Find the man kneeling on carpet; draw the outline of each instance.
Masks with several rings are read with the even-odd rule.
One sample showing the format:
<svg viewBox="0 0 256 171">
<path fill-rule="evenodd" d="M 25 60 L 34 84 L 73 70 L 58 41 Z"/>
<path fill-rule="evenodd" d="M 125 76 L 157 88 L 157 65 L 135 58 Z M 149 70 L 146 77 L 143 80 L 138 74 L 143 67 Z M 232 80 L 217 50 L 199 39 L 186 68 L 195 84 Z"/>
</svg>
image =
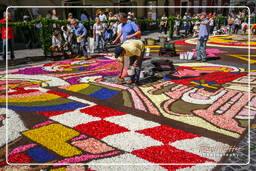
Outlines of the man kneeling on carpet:
<svg viewBox="0 0 256 171">
<path fill-rule="evenodd" d="M 116 58 L 121 57 L 122 67 L 121 73 L 119 74 L 117 82 L 120 84 L 126 83 L 124 77 L 128 75 L 124 73 L 126 72 L 124 71 L 128 71 L 129 78 L 131 78 L 126 82 L 129 84 L 134 84 L 132 83 L 138 84 L 139 82 L 140 75 L 142 62 L 144 56 L 144 52 L 145 50 L 143 42 L 140 40 L 127 40 L 120 46 L 116 47 L 114 52 Z M 126 61 L 128 61 L 129 64 L 127 65 Z"/>
</svg>

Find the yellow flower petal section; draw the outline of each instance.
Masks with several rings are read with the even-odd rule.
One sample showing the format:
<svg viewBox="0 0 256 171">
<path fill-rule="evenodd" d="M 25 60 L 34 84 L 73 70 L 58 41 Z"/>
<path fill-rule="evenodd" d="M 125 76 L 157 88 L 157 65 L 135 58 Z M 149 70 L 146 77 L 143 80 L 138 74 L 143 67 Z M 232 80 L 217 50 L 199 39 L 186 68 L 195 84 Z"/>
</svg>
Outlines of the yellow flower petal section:
<svg viewBox="0 0 256 171">
<path fill-rule="evenodd" d="M 86 88 L 90 86 L 89 84 L 77 84 L 73 85 L 69 87 L 65 88 L 65 89 L 73 92 L 77 92 Z"/>
<path fill-rule="evenodd" d="M 82 153 L 79 149 L 78 149 L 67 143 L 67 141 L 79 135 L 80 133 L 74 130 L 64 126 L 60 124 L 51 124 L 49 125 L 34 129 L 23 132 L 22 134 L 33 141 L 40 144 L 48 149 L 53 151 L 63 157 L 70 157 L 83 154 Z"/>
<path fill-rule="evenodd" d="M 28 102 L 43 101 L 41 102 L 46 101 L 53 100 L 59 98 L 60 98 L 60 96 L 52 94 L 46 94 L 37 96 L 30 97 L 26 97 L 12 98 L 8 98 L 8 102 Z M 0 100 L 0 104 L 2 102 L 6 102 L 6 99 L 5 98 L 1 98 Z"/>
</svg>

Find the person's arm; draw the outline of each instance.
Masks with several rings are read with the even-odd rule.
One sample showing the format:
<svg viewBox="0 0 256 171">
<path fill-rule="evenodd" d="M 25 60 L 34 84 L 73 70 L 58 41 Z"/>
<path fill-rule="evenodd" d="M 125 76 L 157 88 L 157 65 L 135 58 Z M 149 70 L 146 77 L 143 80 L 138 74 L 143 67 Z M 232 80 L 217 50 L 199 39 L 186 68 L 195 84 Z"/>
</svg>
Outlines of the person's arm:
<svg viewBox="0 0 256 171">
<path fill-rule="evenodd" d="M 125 38 L 130 39 L 137 36 L 141 35 L 141 31 L 139 29 L 138 31 L 131 35 L 129 35 Z"/>
<path fill-rule="evenodd" d="M 117 37 L 116 38 L 112 43 L 113 44 L 114 44 L 119 41 L 122 35 L 122 32 L 119 32 Z"/>
<path fill-rule="evenodd" d="M 118 76 L 119 79 L 122 79 L 123 77 L 122 78 L 124 66 L 124 60 L 122 60 L 121 63 L 121 71 L 119 75 Z"/>
</svg>

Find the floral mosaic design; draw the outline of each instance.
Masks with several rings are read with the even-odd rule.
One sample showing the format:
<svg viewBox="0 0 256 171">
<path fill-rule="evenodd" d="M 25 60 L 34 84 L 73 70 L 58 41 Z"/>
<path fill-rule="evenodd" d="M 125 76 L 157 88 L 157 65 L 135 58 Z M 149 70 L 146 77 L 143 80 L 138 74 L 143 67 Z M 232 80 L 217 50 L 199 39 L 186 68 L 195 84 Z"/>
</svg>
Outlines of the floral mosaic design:
<svg viewBox="0 0 256 171">
<path fill-rule="evenodd" d="M 61 80 L 69 83 L 70 84 L 75 84 L 79 83 L 79 79 L 83 77 L 92 76 L 104 76 L 115 75 L 119 74 L 121 68 L 120 62 L 116 60 L 111 59 L 104 56 L 97 58 L 93 58 L 89 60 L 86 60 L 82 58 L 73 59 L 57 62 L 50 63 L 38 66 L 33 67 L 29 67 L 24 69 L 13 70 L 9 71 L 9 74 L 14 75 L 16 75 L 22 78 L 24 77 L 31 78 L 35 77 L 36 80 L 38 74 L 39 75 L 44 77 L 49 79 L 45 80 L 45 84 L 50 81 L 52 77 L 56 79 L 57 78 L 61 79 Z M 10 84 L 14 84 L 12 80 L 11 80 L 9 82 L 10 86 L 16 86 Z M 2 82 L 1 87 L 4 87 L 5 82 Z M 56 82 L 55 80 L 52 82 Z M 18 85 L 19 87 L 22 85 Z M 4 74 L 3 71 L 2 74 Z M 20 83 L 15 83 L 18 84 Z M 59 85 L 54 85 L 57 86 Z"/>
<path fill-rule="evenodd" d="M 49 170 L 107 170 L 102 166 L 94 164 L 111 163 L 144 163 L 157 165 L 133 166 L 125 166 L 129 170 L 142 170 L 146 169 L 155 170 L 212 170 L 217 163 L 224 162 L 225 156 L 231 146 L 246 132 L 247 118 L 254 119 L 256 112 L 256 72 L 247 73 L 243 69 L 221 65 L 206 64 L 177 64 L 177 72 L 171 75 L 167 79 L 133 88 L 106 82 L 104 80 L 104 76 L 115 75 L 120 72 L 120 63 L 107 56 L 101 56 L 90 60 L 76 59 L 9 71 L 8 80 L 8 109 L 6 114 L 5 104 L 6 100 L 4 82 L 6 78 L 3 74 L 1 78 L 0 101 L 0 135 L 5 135 L 6 122 L 8 118 L 8 137 L 7 144 L 4 139 L 0 141 L 0 170 L 38 170 L 42 169 Z M 6 163 L 6 157 L 9 163 L 39 163 L 35 166 L 11 166 Z M 207 153 L 216 154 L 208 149 L 221 147 L 217 155 L 204 155 Z M 109 166 L 110 170 L 122 170 L 122 166 Z M 199 165 L 203 163 L 212 163 L 207 168 Z M 8 146 L 8 156 L 5 156 L 5 145 Z M 175 163 L 180 165 L 165 165 L 165 163 Z M 252 92 L 249 100 L 247 90 Z M 250 104 L 251 115 L 247 116 Z M 251 81 L 251 87 L 248 87 L 247 81 Z M 79 165 L 68 165 L 79 162 Z M 176 123 L 182 123 L 182 128 Z M 225 137 L 220 140 L 219 136 Z M 193 129 L 196 127 L 202 130 Z M 43 163 L 48 165 L 39 165 Z"/>
<path fill-rule="evenodd" d="M 244 35 L 217 35 L 215 36 L 210 36 L 208 42 L 207 41 L 207 46 L 212 47 L 226 47 L 242 49 L 247 49 L 249 45 L 248 40 L 248 36 Z M 195 38 L 194 39 L 190 39 L 183 41 L 179 41 L 175 43 L 178 45 L 196 45 L 197 39 Z M 252 49 L 256 49 L 256 37 L 255 35 L 251 35 L 250 42 L 250 48 Z"/>
</svg>

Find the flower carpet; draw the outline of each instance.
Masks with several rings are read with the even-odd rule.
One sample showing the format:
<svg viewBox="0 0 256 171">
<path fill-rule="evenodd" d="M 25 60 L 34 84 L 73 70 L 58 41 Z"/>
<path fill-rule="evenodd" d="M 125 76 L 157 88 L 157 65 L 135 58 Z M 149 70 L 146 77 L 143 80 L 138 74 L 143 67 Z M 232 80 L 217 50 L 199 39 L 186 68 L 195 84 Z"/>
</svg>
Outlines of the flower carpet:
<svg viewBox="0 0 256 171">
<path fill-rule="evenodd" d="M 250 39 L 250 43 L 249 45 L 248 36 L 246 35 L 217 35 L 215 36 L 210 36 L 208 41 L 207 42 L 207 47 L 206 51 L 207 59 L 209 60 L 213 60 L 221 58 L 223 61 L 240 63 L 245 64 L 256 64 L 256 36 L 251 34 Z M 193 39 L 182 40 L 176 41 L 175 43 L 177 50 L 178 48 L 180 52 L 185 52 L 189 51 L 196 52 L 195 47 L 197 43 L 197 38 L 191 38 Z M 249 46 L 250 48 L 250 57 L 249 54 Z M 195 52 L 194 57 L 195 58 L 196 57 L 196 53 Z"/>
<path fill-rule="evenodd" d="M 0 81 L 0 134 L 3 138 L 7 127 L 7 137 L 0 140 L 0 170 L 50 170 L 55 171 L 88 170 L 92 171 L 109 170 L 165 170 L 212 170 L 218 168 L 217 163 L 223 163 L 232 154 L 232 150 L 247 132 L 248 124 L 248 119 L 254 120 L 256 113 L 256 73 L 247 71 L 241 68 L 207 63 L 196 63 L 176 64 L 176 72 L 158 81 L 135 87 L 124 86 L 104 81 L 106 76 L 116 76 L 120 71 L 120 63 L 109 55 L 104 55 L 87 60 L 83 58 L 73 59 L 20 69 L 10 70 L 7 78 L 2 71 Z M 8 110 L 5 103 L 6 79 L 8 79 Z M 252 83 L 250 88 L 248 82 Z M 207 163 L 207 167 L 202 165 Z"/>
</svg>

